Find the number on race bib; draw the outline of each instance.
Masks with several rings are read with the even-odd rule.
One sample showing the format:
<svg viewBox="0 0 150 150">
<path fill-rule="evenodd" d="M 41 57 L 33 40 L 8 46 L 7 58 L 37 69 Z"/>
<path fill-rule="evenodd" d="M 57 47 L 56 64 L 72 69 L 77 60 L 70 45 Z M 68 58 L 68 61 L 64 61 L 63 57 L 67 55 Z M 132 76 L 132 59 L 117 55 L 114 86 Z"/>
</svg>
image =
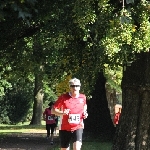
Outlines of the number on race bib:
<svg viewBox="0 0 150 150">
<path fill-rule="evenodd" d="M 80 121 L 80 114 L 69 114 L 69 117 L 68 122 L 71 123 L 78 124 Z"/>
<path fill-rule="evenodd" d="M 53 117 L 52 116 L 48 116 L 48 120 L 53 120 Z"/>
</svg>

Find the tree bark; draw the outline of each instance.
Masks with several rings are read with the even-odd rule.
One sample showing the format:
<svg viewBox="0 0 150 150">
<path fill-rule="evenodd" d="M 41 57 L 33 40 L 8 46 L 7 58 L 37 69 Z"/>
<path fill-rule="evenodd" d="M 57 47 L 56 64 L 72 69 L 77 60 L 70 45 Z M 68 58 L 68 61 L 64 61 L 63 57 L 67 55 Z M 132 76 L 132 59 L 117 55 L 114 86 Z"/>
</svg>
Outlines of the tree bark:
<svg viewBox="0 0 150 150">
<path fill-rule="evenodd" d="M 113 123 L 111 119 L 110 111 L 108 107 L 108 102 L 107 102 L 105 86 L 106 80 L 103 74 L 104 73 L 99 73 L 99 75 L 95 85 L 95 89 L 92 94 L 92 98 L 88 101 L 87 102 L 88 108 L 88 112 L 89 116 L 88 117 L 85 121 L 85 130 L 91 132 L 98 133 L 97 135 L 103 134 L 107 135 L 111 135 L 113 133 L 114 129 Z"/>
<path fill-rule="evenodd" d="M 34 95 L 33 112 L 32 119 L 30 124 L 35 125 L 41 125 L 42 110 L 43 106 L 43 95 L 44 97 L 43 88 L 43 78 L 44 72 L 43 74 L 44 68 L 42 64 L 42 50 L 37 36 L 35 36 L 33 40 L 33 55 L 34 60 L 37 64 L 37 65 L 34 69 L 35 80 Z"/>
<path fill-rule="evenodd" d="M 35 81 L 34 96 L 33 110 L 33 114 L 32 119 L 30 124 L 35 125 L 41 125 L 42 110 L 43 106 L 42 108 L 43 104 L 43 95 L 44 97 L 43 89 L 42 76 L 40 75 L 35 75 Z"/>
<path fill-rule="evenodd" d="M 117 129 L 113 143 L 113 145 L 112 150 L 150 150 L 150 54 L 149 52 L 147 53 L 141 53 L 137 55 L 137 59 L 129 68 L 127 65 L 126 71 L 123 72 L 122 89 L 122 111 L 121 116 L 119 121 L 119 125 Z"/>
</svg>

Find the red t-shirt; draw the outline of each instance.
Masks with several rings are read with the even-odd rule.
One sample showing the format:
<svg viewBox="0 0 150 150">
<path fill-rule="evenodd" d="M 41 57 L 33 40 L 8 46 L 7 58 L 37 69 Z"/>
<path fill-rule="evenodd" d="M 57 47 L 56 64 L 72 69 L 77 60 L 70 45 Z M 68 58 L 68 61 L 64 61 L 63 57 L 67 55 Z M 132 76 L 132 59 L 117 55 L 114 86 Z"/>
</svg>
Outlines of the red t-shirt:
<svg viewBox="0 0 150 150">
<path fill-rule="evenodd" d="M 55 122 L 55 115 L 53 114 L 51 114 L 51 109 L 50 108 L 46 108 L 44 112 L 43 111 L 43 115 L 46 115 L 46 124 L 54 124 Z"/>
<path fill-rule="evenodd" d="M 70 93 L 66 93 L 66 94 L 61 95 L 55 103 L 53 107 L 58 109 L 62 109 L 60 110 L 64 111 L 68 109 L 69 110 L 69 114 L 63 115 L 63 117 L 60 117 L 60 130 L 62 130 L 73 131 L 84 127 L 83 120 L 84 105 L 86 104 L 86 96 L 83 94 L 78 94 L 80 95 L 76 98 L 72 98 L 69 94 Z"/>
</svg>

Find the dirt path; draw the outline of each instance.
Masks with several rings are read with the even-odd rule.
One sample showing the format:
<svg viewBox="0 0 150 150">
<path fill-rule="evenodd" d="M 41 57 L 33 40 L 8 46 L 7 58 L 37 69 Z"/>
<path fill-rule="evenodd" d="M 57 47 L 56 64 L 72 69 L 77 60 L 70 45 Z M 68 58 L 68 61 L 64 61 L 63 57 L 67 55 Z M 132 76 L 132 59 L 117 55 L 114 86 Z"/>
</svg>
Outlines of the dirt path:
<svg viewBox="0 0 150 150">
<path fill-rule="evenodd" d="M 7 135 L 3 138 L 0 138 L 0 150 L 55 150 L 55 147 L 58 147 L 59 143 L 59 139 L 57 134 L 54 139 L 54 144 L 52 147 L 50 144 L 50 139 L 47 140 L 45 137 L 46 137 L 46 131 L 44 130 L 29 130 L 28 133 L 13 133 L 9 135 Z"/>
</svg>

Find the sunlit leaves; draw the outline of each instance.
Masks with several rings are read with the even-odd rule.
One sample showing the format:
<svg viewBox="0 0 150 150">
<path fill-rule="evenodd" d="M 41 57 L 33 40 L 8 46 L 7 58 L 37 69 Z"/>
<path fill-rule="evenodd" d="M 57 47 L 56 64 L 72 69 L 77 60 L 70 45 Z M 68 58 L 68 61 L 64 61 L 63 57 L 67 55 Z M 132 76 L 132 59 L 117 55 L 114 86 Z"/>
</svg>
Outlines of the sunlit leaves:
<svg viewBox="0 0 150 150">
<path fill-rule="evenodd" d="M 122 48 L 122 47 L 124 44 L 128 44 L 130 45 L 132 41 L 132 34 L 133 32 L 132 27 L 133 29 L 132 24 L 124 24 L 118 23 L 118 24 L 109 30 L 109 32 L 106 37 L 106 38 L 102 40 L 102 45 L 104 46 L 105 52 L 109 57 L 109 58 L 114 57 L 115 54 L 121 52 L 119 53 L 123 53 Z"/>
<path fill-rule="evenodd" d="M 30 69 L 30 72 L 39 63 L 45 64 L 45 69 L 49 75 L 49 79 L 54 80 L 59 80 L 64 72 L 69 72 L 82 79 L 85 92 L 90 91 L 95 81 L 98 72 L 104 69 L 103 64 L 107 63 L 112 66 L 122 65 L 123 61 L 129 58 L 132 54 L 149 49 L 150 45 L 149 13 L 146 10 L 144 2 L 140 2 L 135 7 L 132 0 L 125 1 L 129 4 L 130 8 L 128 8 L 128 5 L 121 11 L 115 12 L 113 6 L 109 4 L 107 0 L 93 1 L 95 0 L 82 0 L 70 1 L 64 0 L 66 1 L 37 1 L 33 1 L 34 4 L 38 4 L 38 15 L 30 17 L 33 19 L 30 24 L 39 25 L 39 30 L 36 30 L 31 36 L 36 36 L 39 49 L 32 56 L 33 41 L 33 37 L 25 37 L 23 42 L 14 41 L 19 45 L 15 47 L 14 54 L 18 52 L 17 61 L 21 60 L 20 65 L 24 64 L 24 67 L 28 66 L 26 70 Z M 25 11 L 25 7 L 20 11 L 20 18 L 26 17 L 28 16 L 24 12 L 28 12 L 28 9 Z M 26 1 L 21 0 L 21 4 L 18 6 L 13 5 L 13 10 L 19 10 Z M 18 23 L 14 31 L 15 32 L 17 28 L 22 28 Z M 21 31 L 21 34 L 24 30 L 24 27 Z M 17 50 L 21 50 L 20 54 Z M 27 1 L 31 3 L 31 0 Z"/>
<path fill-rule="evenodd" d="M 105 70 L 104 74 L 107 80 L 107 82 L 106 86 L 107 90 L 111 90 L 114 89 L 118 92 L 121 92 L 121 88 L 122 74 L 122 68 L 121 66 L 115 67 L 112 69 L 111 68 L 108 64 L 104 64 L 105 68 Z"/>
<path fill-rule="evenodd" d="M 105 38 L 104 37 L 101 43 L 101 44 L 104 48 L 106 53 L 109 57 L 109 60 L 113 60 L 112 58 L 119 54 L 123 56 L 124 59 L 130 56 L 131 57 L 136 53 L 138 52 L 145 51 L 149 50 L 150 46 L 150 29 L 149 14 L 145 7 L 146 3 L 142 2 L 138 3 L 138 5 L 134 7 L 134 5 L 132 8 L 124 9 L 120 12 L 120 15 L 115 16 L 113 20 L 110 20 L 110 28 L 111 29 L 107 30 L 107 34 Z M 126 3 L 132 3 L 135 1 L 129 1 Z M 120 22 L 119 20 L 120 17 Z M 138 20 L 138 24 L 137 22 Z"/>
<path fill-rule="evenodd" d="M 76 19 L 74 20 L 76 24 L 77 23 L 78 24 L 80 28 L 85 29 L 86 27 L 86 25 L 91 24 L 93 24 L 96 20 L 96 16 L 95 12 L 92 8 L 92 3 L 93 3 L 92 1 L 84 0 L 77 0 L 73 11 L 75 12 L 74 18 Z"/>
</svg>

